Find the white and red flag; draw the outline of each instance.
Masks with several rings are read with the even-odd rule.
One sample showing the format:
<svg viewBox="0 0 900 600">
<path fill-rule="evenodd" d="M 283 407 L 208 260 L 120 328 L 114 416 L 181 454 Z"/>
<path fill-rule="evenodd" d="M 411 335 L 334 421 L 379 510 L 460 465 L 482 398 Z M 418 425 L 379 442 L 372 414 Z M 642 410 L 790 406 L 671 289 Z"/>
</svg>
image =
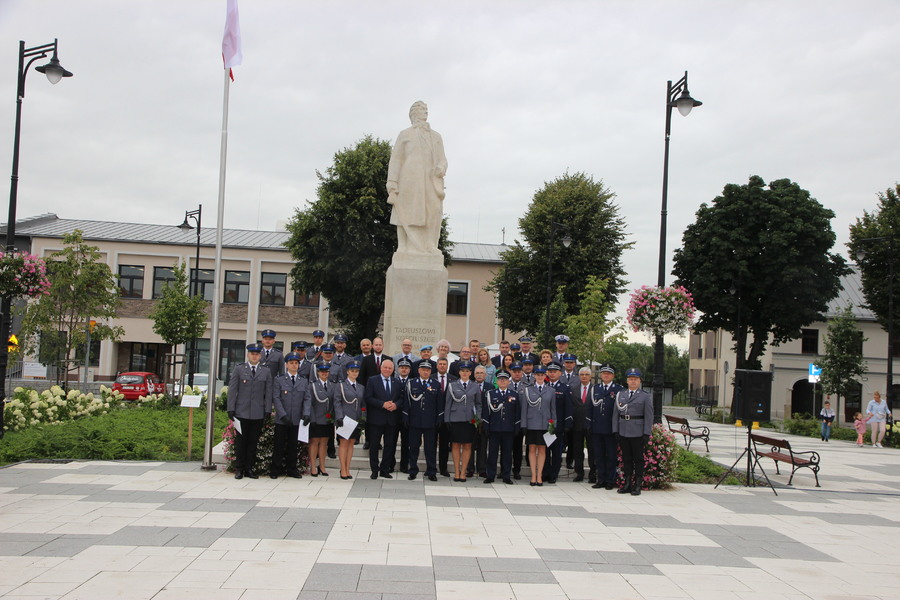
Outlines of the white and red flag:
<svg viewBox="0 0 900 600">
<path fill-rule="evenodd" d="M 233 82 L 234 78 L 231 68 L 242 64 L 242 53 L 240 27 L 237 0 L 227 0 L 227 10 L 225 27 L 222 45 L 222 51 L 225 68 L 229 69 L 229 75 Z"/>
</svg>

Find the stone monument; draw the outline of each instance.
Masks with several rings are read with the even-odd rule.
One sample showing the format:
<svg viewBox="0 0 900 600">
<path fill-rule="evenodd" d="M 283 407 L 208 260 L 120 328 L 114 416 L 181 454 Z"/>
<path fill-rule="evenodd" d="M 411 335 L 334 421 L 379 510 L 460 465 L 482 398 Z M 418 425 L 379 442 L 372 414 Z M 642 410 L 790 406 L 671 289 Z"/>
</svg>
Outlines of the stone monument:
<svg viewBox="0 0 900 600">
<path fill-rule="evenodd" d="M 432 344 L 444 336 L 448 275 L 438 244 L 443 213 L 444 181 L 447 165 L 441 135 L 431 129 L 427 121 L 428 111 L 424 102 L 416 101 L 409 110 L 412 126 L 400 132 L 392 151 L 387 180 L 388 201 L 392 206 L 391 223 L 397 227 L 398 246 L 386 275 L 384 338 L 386 350 L 391 353 L 399 351 L 401 341 L 408 337 L 416 345 Z"/>
</svg>

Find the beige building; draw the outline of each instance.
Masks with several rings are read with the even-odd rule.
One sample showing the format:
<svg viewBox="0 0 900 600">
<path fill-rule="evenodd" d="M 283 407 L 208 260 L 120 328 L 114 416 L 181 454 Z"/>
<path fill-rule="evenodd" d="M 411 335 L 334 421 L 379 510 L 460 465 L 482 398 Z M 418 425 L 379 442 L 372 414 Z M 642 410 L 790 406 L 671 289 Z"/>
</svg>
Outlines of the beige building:
<svg viewBox="0 0 900 600">
<path fill-rule="evenodd" d="M 888 335 L 877 322 L 873 313 L 862 306 L 864 302 L 859 274 L 855 272 L 842 278 L 842 288 L 839 296 L 829 304 L 826 317 L 831 317 L 851 304 L 863 337 L 862 350 L 868 371 L 860 378 L 858 390 L 836 405 L 836 398 L 823 395 L 820 387 L 809 382 L 809 364 L 818 364 L 825 351 L 825 341 L 827 334 L 827 321 L 816 322 L 803 329 L 799 338 L 776 347 L 770 345 L 761 359 L 763 369 L 772 372 L 771 417 L 782 419 L 796 413 L 819 414 L 824 399 L 830 399 L 840 422 L 851 424 L 854 412 L 863 411 L 876 390 L 885 395 Z M 710 400 L 720 407 L 731 408 L 735 362 L 734 341 L 730 333 L 718 330 L 691 335 L 689 341 L 690 363 L 689 393 L 692 398 Z M 896 341 L 893 350 L 895 366 L 900 355 L 900 345 Z M 894 383 L 895 397 L 900 386 Z"/>
<path fill-rule="evenodd" d="M 173 278 L 172 267 L 183 260 L 194 270 L 197 238 L 195 230 L 184 231 L 174 225 L 124 223 L 60 218 L 52 214 L 17 221 L 17 246 L 43 258 L 62 248 L 62 236 L 79 229 L 87 242 L 98 247 L 113 273 L 118 276 L 121 300 L 116 324 L 123 326 L 126 334 L 118 341 L 93 344 L 90 376 L 96 380 L 110 380 L 119 372 L 145 370 L 164 374 L 164 357 L 172 350 L 153 331 L 149 314 L 164 284 Z M 223 235 L 222 274 L 220 282 L 214 280 L 215 229 L 206 227 L 201 231 L 199 272 L 200 292 L 210 301 L 217 284 L 220 301 L 220 330 L 219 373 L 229 373 L 232 363 L 243 360 L 246 343 L 259 339 L 261 330 L 272 327 L 278 334 L 277 341 L 287 347 L 295 340 L 312 340 L 312 331 L 322 328 L 329 337 L 336 332 L 324 297 L 294 293 L 289 275 L 293 262 L 284 245 L 290 234 L 280 231 L 225 230 Z M 482 289 L 502 264 L 503 245 L 457 243 L 452 250 L 453 265 L 449 266 L 446 330 L 441 336 L 450 340 L 454 350 L 474 336 L 489 344 L 498 342 L 500 330 L 496 323 L 496 298 Z M 198 372 L 209 372 L 209 328 L 199 341 L 200 361 Z"/>
</svg>

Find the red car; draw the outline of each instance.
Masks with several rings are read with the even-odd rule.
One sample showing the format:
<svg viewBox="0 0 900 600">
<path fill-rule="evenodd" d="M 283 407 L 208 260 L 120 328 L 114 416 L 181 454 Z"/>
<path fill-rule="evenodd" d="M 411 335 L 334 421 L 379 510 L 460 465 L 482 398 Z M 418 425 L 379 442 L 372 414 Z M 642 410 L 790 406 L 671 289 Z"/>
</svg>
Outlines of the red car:
<svg viewBox="0 0 900 600">
<path fill-rule="evenodd" d="M 136 400 L 140 397 L 155 393 L 160 394 L 165 393 L 165 385 L 156 373 L 144 372 L 126 372 L 118 375 L 112 387 L 113 390 L 124 394 L 125 400 Z"/>
</svg>

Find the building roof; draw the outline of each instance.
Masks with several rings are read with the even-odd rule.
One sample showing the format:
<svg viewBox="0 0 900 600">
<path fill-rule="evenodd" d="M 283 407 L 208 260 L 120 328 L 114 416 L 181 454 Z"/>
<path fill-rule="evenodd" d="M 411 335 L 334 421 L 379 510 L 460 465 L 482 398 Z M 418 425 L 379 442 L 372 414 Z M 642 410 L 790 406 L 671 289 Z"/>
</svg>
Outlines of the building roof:
<svg viewBox="0 0 900 600">
<path fill-rule="evenodd" d="M 86 240 L 101 241 L 183 245 L 196 245 L 196 234 L 193 230 L 185 231 L 174 225 L 163 225 L 147 223 L 128 223 L 74 219 L 61 219 L 54 213 L 40 215 L 16 220 L 16 236 L 60 238 L 76 229 L 81 230 Z M 249 248 L 269 250 L 285 250 L 285 244 L 291 233 L 280 231 L 265 231 L 234 229 L 223 229 L 223 248 Z M 506 245 L 467 243 L 454 243 L 451 254 L 454 261 L 503 263 L 500 253 L 507 249 Z M 215 247 L 216 228 L 205 227 L 201 230 L 200 245 L 206 247 Z M 6 223 L 0 226 L 0 232 L 6 232 Z"/>
<path fill-rule="evenodd" d="M 834 317 L 848 306 L 852 306 L 852 311 L 856 319 L 866 321 L 876 321 L 875 313 L 867 307 L 865 297 L 862 290 L 861 276 L 856 265 L 850 265 L 852 272 L 841 277 L 841 288 L 837 297 L 829 302 L 826 312 L 826 317 Z"/>
</svg>

